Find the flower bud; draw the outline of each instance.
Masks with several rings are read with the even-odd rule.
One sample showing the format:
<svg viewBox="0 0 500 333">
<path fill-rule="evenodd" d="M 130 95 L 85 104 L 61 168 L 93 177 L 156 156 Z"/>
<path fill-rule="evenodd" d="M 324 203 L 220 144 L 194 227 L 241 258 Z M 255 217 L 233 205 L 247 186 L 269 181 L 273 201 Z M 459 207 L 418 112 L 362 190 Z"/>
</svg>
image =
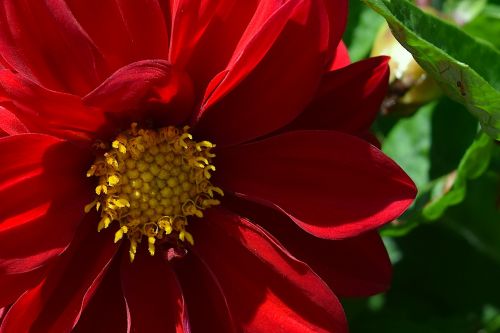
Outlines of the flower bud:
<svg viewBox="0 0 500 333">
<path fill-rule="evenodd" d="M 384 24 L 378 32 L 371 54 L 372 56 L 383 55 L 387 55 L 391 57 L 389 64 L 391 72 L 390 75 L 390 83 L 388 93 L 382 105 L 382 113 L 386 114 L 391 113 L 396 113 L 406 115 L 413 113 L 419 107 L 439 97 L 441 93 L 440 89 L 437 84 L 420 66 L 413 58 L 411 54 L 398 42 L 392 34 L 387 24 Z"/>
</svg>

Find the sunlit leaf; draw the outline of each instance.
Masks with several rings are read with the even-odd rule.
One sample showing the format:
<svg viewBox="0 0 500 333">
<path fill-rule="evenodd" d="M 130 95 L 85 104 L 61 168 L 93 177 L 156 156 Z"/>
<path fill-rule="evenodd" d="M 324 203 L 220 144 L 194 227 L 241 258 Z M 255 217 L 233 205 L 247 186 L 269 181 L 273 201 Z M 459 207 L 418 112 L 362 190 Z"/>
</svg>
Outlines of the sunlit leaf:
<svg viewBox="0 0 500 333">
<path fill-rule="evenodd" d="M 394 35 L 412 54 L 419 64 L 436 80 L 447 95 L 465 105 L 473 115 L 477 117 L 486 133 L 496 139 L 500 139 L 500 52 L 487 43 L 472 37 L 451 24 L 425 13 L 406 0 L 362 0 L 386 19 Z"/>
</svg>

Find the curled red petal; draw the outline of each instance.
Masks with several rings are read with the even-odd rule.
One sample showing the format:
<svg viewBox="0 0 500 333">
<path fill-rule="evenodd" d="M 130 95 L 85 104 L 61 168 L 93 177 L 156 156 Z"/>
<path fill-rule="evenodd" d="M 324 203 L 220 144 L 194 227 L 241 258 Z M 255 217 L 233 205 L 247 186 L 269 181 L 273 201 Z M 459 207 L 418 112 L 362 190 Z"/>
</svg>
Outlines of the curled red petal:
<svg viewBox="0 0 500 333">
<path fill-rule="evenodd" d="M 241 47 L 237 47 L 238 43 L 244 43 L 263 23 L 267 19 L 281 6 L 282 1 L 276 0 L 253 0 L 249 1 L 227 0 L 212 1 L 190 0 L 182 0 L 174 2 L 172 17 L 172 38 L 170 54 L 170 61 L 177 66 L 184 68 L 190 73 L 198 91 L 202 91 L 213 76 L 226 68 L 231 58 L 237 54 Z"/>
<path fill-rule="evenodd" d="M 181 284 L 186 303 L 190 321 L 190 326 L 193 332 L 237 333 L 238 331 L 236 327 L 235 320 L 232 316 L 223 289 L 209 265 L 200 258 L 189 251 L 186 256 L 179 260 L 174 260 L 172 263 Z"/>
<path fill-rule="evenodd" d="M 320 1 L 287 1 L 266 20 L 260 28 L 255 30 L 245 41 L 240 43 L 234 56 L 227 66 L 227 73 L 217 86 L 203 103 L 200 112 L 194 118 L 196 134 L 210 139 L 219 145 L 228 145 L 246 141 L 273 131 L 289 123 L 301 112 L 313 96 L 325 66 L 328 37 L 328 17 Z M 219 130 L 224 123 L 224 130 Z"/>
<path fill-rule="evenodd" d="M 145 117 L 145 112 L 160 108 L 156 115 L 162 121 L 171 125 L 179 124 L 188 118 L 194 103 L 192 83 L 189 77 L 183 72 L 174 67 L 167 60 L 145 60 L 136 62 L 119 69 L 98 87 L 83 98 L 85 104 L 98 108 L 107 113 L 120 113 L 120 123 L 127 123 L 123 118 L 130 120 L 137 120 Z"/>
<path fill-rule="evenodd" d="M 292 333 L 321 332 L 348 332 L 342 307 L 333 293 L 309 267 L 291 256 L 275 239 L 262 229 L 246 220 L 221 209 L 214 208 L 208 211 L 204 222 L 192 227 L 196 243 L 193 251 L 210 267 L 221 287 L 238 330 L 242 332 L 259 332 L 280 331 Z"/>
<path fill-rule="evenodd" d="M 120 279 L 120 260 L 114 259 L 95 293 L 83 311 L 76 326 L 72 332 L 75 333 L 128 333 L 130 329 L 127 314 L 126 305 L 121 286 Z"/>
<path fill-rule="evenodd" d="M 101 54 L 95 45 L 73 16 L 65 1 L 61 0 L 49 1 L 38 0 L 28 1 L 6 0 L 1 2 L 0 9 L 0 52 L 8 67 L 15 70 L 47 88 L 81 95 L 89 91 L 103 79 L 105 71 L 105 65 Z"/>
<path fill-rule="evenodd" d="M 91 142 L 94 138 L 95 133 L 106 124 L 106 118 L 101 110 L 84 106 L 79 96 L 49 90 L 21 75 L 8 70 L 0 70 L 0 103 L 6 104 L 10 112 L 32 132 L 45 133 L 72 140 Z"/>
<path fill-rule="evenodd" d="M 6 316 L 0 328 L 0 333 L 35 332 L 70 332 L 76 324 L 83 310 L 88 303 L 98 287 L 110 264 L 118 247 L 114 244 L 111 232 L 97 233 L 95 229 L 95 222 L 89 219 L 79 229 L 78 236 L 68 249 L 54 265 L 41 283 L 21 296 L 12 306 Z"/>
<path fill-rule="evenodd" d="M 101 54 L 107 66 L 107 76 L 121 67 L 137 61 L 148 59 L 167 59 L 169 43 L 169 22 L 165 21 L 161 4 L 169 1 L 157 0 L 131 1 L 124 0 L 67 0 L 67 5 L 75 19 L 92 41 Z"/>
<path fill-rule="evenodd" d="M 136 257 L 133 263 L 131 263 L 128 256 L 123 256 L 121 267 L 121 281 L 129 315 L 130 327 L 130 332 L 145 333 L 153 332 L 180 333 L 190 333 L 185 307 L 183 295 L 178 281 L 169 263 L 164 261 L 161 257 L 157 255 L 152 257 L 145 253 L 140 253 Z"/>
<path fill-rule="evenodd" d="M 5 272 L 0 273 L 0 307 L 4 307 L 12 304 L 24 293 L 29 289 L 36 286 L 45 276 L 47 269 L 47 265 L 34 270 L 22 273 L 14 274 L 8 274 Z"/>
<path fill-rule="evenodd" d="M 92 189 L 84 182 L 87 154 L 70 143 L 45 135 L 29 134 L 0 138 L 0 163 L 2 167 L 0 171 L 0 233 L 0 271 L 4 273 L 20 273 L 30 271 L 43 265 L 64 251 L 73 237 L 76 228 L 84 215 L 83 206 L 91 201 Z"/>
<path fill-rule="evenodd" d="M 3 136 L 14 135 L 19 134 L 28 133 L 29 131 L 25 124 L 21 122 L 19 118 L 12 112 L 8 109 L 0 105 L 0 137 Z"/>
<path fill-rule="evenodd" d="M 321 239 L 303 231 L 284 214 L 267 207 L 227 195 L 223 203 L 235 211 L 261 226 L 278 239 L 294 256 L 308 264 L 329 286 L 338 295 L 344 297 L 364 297 L 373 295 L 388 290 L 392 277 L 392 267 L 386 250 L 380 237 L 376 231 L 371 231 L 358 236 L 341 240 L 333 240 Z"/>
<path fill-rule="evenodd" d="M 349 0 L 323 0 L 326 11 L 329 17 L 329 53 L 328 51 L 330 61 L 336 57 L 334 53 L 338 53 L 338 47 L 342 47 L 343 43 L 341 42 L 341 38 L 345 30 L 348 16 L 348 10 Z M 332 67 L 333 63 L 329 66 Z"/>
<path fill-rule="evenodd" d="M 240 197 L 259 202 L 284 212 L 292 218 L 301 228 L 320 238 L 337 239 L 353 236 L 370 229 L 376 228 L 396 218 L 403 213 L 413 201 L 417 191 L 411 179 L 391 160 L 375 147 L 360 139 L 340 132 L 328 131 L 294 131 L 275 136 L 256 142 L 219 150 L 217 156 L 217 169 L 215 184 Z"/>
<path fill-rule="evenodd" d="M 389 74 L 388 57 L 382 56 L 359 61 L 343 68 L 327 73 L 323 78 L 316 97 L 307 108 L 288 128 L 293 129 L 332 129 L 355 134 L 366 134 L 369 130 L 380 109 L 380 105 L 387 91 Z"/>
<path fill-rule="evenodd" d="M 8 310 L 8 306 L 7 306 L 0 308 L 0 326 L 2 322 L 4 317 Z"/>
<path fill-rule="evenodd" d="M 330 71 L 338 70 L 339 69 L 347 66 L 351 64 L 350 56 L 349 55 L 348 50 L 344 42 L 340 41 L 340 42 L 337 47 L 334 55 L 333 60 L 330 66 Z"/>
</svg>

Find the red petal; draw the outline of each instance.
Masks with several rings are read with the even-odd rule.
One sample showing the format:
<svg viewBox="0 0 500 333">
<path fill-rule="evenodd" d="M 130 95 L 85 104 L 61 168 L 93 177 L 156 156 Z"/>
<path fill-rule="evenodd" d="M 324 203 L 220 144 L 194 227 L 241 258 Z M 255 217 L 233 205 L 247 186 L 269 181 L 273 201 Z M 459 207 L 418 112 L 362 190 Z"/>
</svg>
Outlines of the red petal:
<svg viewBox="0 0 500 333">
<path fill-rule="evenodd" d="M 354 63 L 344 68 L 329 73 L 324 76 L 317 96 L 307 109 L 291 124 L 289 128 L 302 129 L 333 129 L 356 134 L 364 134 L 369 130 L 380 108 L 381 103 L 386 94 L 389 74 L 388 57 L 383 56 L 369 59 Z"/>
<path fill-rule="evenodd" d="M 398 217 L 412 202 L 416 194 L 415 186 L 409 177 L 391 160 L 375 147 L 353 136 L 333 131 L 297 131 L 275 136 L 261 141 L 220 150 L 217 157 L 217 170 L 215 183 L 222 188 L 239 196 L 271 206 L 288 214 L 301 228 L 318 237 L 332 239 L 349 237 L 380 226 Z"/>
<path fill-rule="evenodd" d="M 0 326 L 2 322 L 4 317 L 6 314 L 8 310 L 8 309 L 7 305 L 6 307 L 0 308 Z"/>
<path fill-rule="evenodd" d="M 348 239 L 336 241 L 321 240 L 316 243 L 317 239 L 308 235 L 308 244 L 317 244 L 316 250 L 321 251 L 320 253 L 338 253 L 336 257 L 323 258 L 312 252 L 310 247 L 301 253 L 301 257 L 312 266 L 319 275 L 325 278 L 332 287 L 340 296 L 349 297 L 365 297 L 386 291 L 389 287 L 392 279 L 392 268 L 390 260 L 382 240 L 377 232 L 370 232 Z M 298 249 L 299 245 L 296 241 L 294 249 Z M 290 243 L 295 240 L 289 239 Z"/>
<path fill-rule="evenodd" d="M 1 2 L 0 10 L 0 53 L 9 67 L 25 75 L 44 86 L 51 89 L 79 94 L 87 92 L 103 79 L 105 65 L 101 54 L 75 19 L 66 4 L 62 0 L 52 1 L 35 0 L 31 1 L 6 0 Z"/>
<path fill-rule="evenodd" d="M 173 10 L 173 23 L 170 59 L 174 65 L 187 69 L 193 78 L 198 91 L 204 89 L 210 79 L 217 73 L 224 69 L 235 52 L 236 47 L 243 35 L 247 36 L 260 27 L 281 5 L 283 1 L 277 0 L 238 1 L 234 0 L 206 1 L 196 0 L 181 0 L 175 2 Z"/>
<path fill-rule="evenodd" d="M 82 104 L 80 97 L 68 94 L 48 90 L 18 74 L 16 74 L 8 70 L 0 70 L 0 100 L 12 104 L 13 108 L 9 110 L 32 131 L 52 134 L 73 140 L 84 140 L 89 141 L 93 140 L 96 131 L 106 124 L 106 120 L 103 113 L 97 109 L 86 107 Z"/>
<path fill-rule="evenodd" d="M 292 333 L 321 332 L 348 332 L 342 308 L 336 297 L 324 283 L 308 266 L 292 257 L 269 235 L 262 229 L 235 215 L 221 209 L 212 209 L 207 212 L 205 220 L 193 226 L 196 244 L 194 250 L 214 273 L 224 293 L 239 332 L 267 332 L 276 331 Z"/>
<path fill-rule="evenodd" d="M 155 108 L 154 105 L 161 104 L 161 118 L 170 125 L 175 125 L 185 120 L 190 114 L 194 101 L 191 81 L 186 74 L 178 70 L 165 60 L 146 60 L 133 63 L 118 70 L 96 89 L 84 97 L 83 101 L 88 105 L 100 108 L 106 112 L 120 112 L 120 122 L 125 123 L 123 112 L 128 112 L 130 120 L 137 120 L 144 117 L 144 112 Z"/>
<path fill-rule="evenodd" d="M 323 0 L 327 13 L 328 13 L 330 25 L 329 30 L 329 54 L 334 55 L 336 48 L 338 53 L 338 46 L 342 46 L 341 38 L 345 30 L 348 16 L 348 10 L 349 0 Z"/>
<path fill-rule="evenodd" d="M 123 66 L 136 61 L 148 59 L 167 59 L 169 40 L 167 22 L 165 22 L 160 3 L 165 1 L 150 0 L 140 1 L 118 0 L 68 0 L 67 4 L 78 22 L 102 53 L 109 70 L 108 74 Z"/>
<path fill-rule="evenodd" d="M 7 274 L 3 272 L 0 275 L 0 307 L 6 306 L 12 304 L 25 292 L 29 289 L 37 285 L 42 279 L 44 277 L 47 270 L 47 266 L 41 268 L 30 271 L 25 273 L 15 274 Z"/>
<path fill-rule="evenodd" d="M 208 138 L 220 145 L 235 144 L 269 133 L 287 124 L 300 113 L 313 96 L 325 66 L 328 37 L 328 18 L 320 1 L 286 1 L 256 32 L 254 27 L 245 45 L 241 42 L 227 68 L 228 74 L 203 104 L 199 115 L 194 118 L 198 121 L 196 132 L 199 136 Z"/>
<path fill-rule="evenodd" d="M 92 298 L 82 313 L 80 318 L 72 333 L 125 333 L 129 332 L 126 304 L 121 288 L 119 264 L 120 260 L 114 260 Z"/>
<path fill-rule="evenodd" d="M 183 294 L 185 298 L 190 320 L 190 326 L 193 332 L 205 332 L 234 333 L 238 332 L 237 330 L 222 288 L 210 267 L 200 258 L 189 252 L 186 256 L 179 260 L 174 260 L 173 263 L 177 275 L 182 286 Z"/>
<path fill-rule="evenodd" d="M 0 269 L 5 273 L 21 273 L 35 269 L 61 253 L 68 245 L 72 238 L 76 228 L 84 215 L 83 208 L 85 204 L 91 201 L 92 191 L 85 182 L 85 165 L 88 155 L 69 143 L 49 136 L 34 134 L 25 134 L 0 138 L 0 163 L 2 167 L 0 171 L 0 212 Z"/>
<path fill-rule="evenodd" d="M 284 214 L 258 204 L 226 196 L 223 202 L 233 210 L 257 223 L 276 237 L 294 256 L 308 264 L 330 287 L 336 294 L 345 297 L 364 297 L 386 291 L 390 285 L 392 274 L 391 263 L 382 241 L 376 232 L 369 232 L 356 237 L 343 240 L 329 240 L 321 239 L 303 231 L 297 226 Z"/>
<path fill-rule="evenodd" d="M 121 265 L 122 286 L 129 314 L 130 326 L 130 332 L 144 333 L 155 332 L 178 333 L 189 332 L 189 330 L 185 308 L 184 301 L 178 280 L 168 263 L 159 256 L 152 257 L 144 253 L 139 253 L 133 263 L 130 263 L 128 256 L 123 256 L 122 267 Z"/>
<path fill-rule="evenodd" d="M 46 279 L 33 289 L 24 294 L 10 309 L 0 329 L 0 333 L 35 332 L 69 332 L 76 325 L 82 310 L 87 304 L 99 285 L 118 247 L 113 242 L 112 232 L 108 231 L 98 234 L 95 229 L 96 222 L 89 219 L 78 229 L 78 236 L 71 246 L 55 264 L 48 274 Z"/>
<path fill-rule="evenodd" d="M 28 133 L 29 131 L 25 124 L 22 123 L 15 114 L 8 110 L 7 108 L 0 106 L 0 136 L 14 135 L 19 134 Z"/>
<path fill-rule="evenodd" d="M 341 40 L 336 49 L 334 57 L 331 65 L 330 66 L 330 70 L 333 71 L 347 66 L 351 64 L 350 58 L 348 53 L 348 49 L 342 41 Z"/>
</svg>

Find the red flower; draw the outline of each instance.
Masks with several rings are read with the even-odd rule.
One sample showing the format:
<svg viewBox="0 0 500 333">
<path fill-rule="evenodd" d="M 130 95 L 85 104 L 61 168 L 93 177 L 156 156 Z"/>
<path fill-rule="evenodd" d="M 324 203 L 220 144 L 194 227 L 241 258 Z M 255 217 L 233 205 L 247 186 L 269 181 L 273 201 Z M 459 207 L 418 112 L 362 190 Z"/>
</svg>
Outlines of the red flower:
<svg viewBox="0 0 500 333">
<path fill-rule="evenodd" d="M 348 296 L 370 295 L 386 289 L 390 276 L 390 263 L 375 229 L 400 215 L 415 198 L 415 186 L 403 171 L 369 142 L 368 130 L 386 90 L 387 80 L 387 58 L 374 58 L 350 65 L 340 38 L 345 24 L 347 1 L 298 0 L 214 1 L 184 0 L 168 1 L 80 0 L 30 1 L 4 0 L 0 8 L 0 152 L 0 308 L 1 332 L 333 332 L 347 332 L 342 308 L 335 295 Z M 130 264 L 128 252 L 136 259 Z"/>
</svg>

